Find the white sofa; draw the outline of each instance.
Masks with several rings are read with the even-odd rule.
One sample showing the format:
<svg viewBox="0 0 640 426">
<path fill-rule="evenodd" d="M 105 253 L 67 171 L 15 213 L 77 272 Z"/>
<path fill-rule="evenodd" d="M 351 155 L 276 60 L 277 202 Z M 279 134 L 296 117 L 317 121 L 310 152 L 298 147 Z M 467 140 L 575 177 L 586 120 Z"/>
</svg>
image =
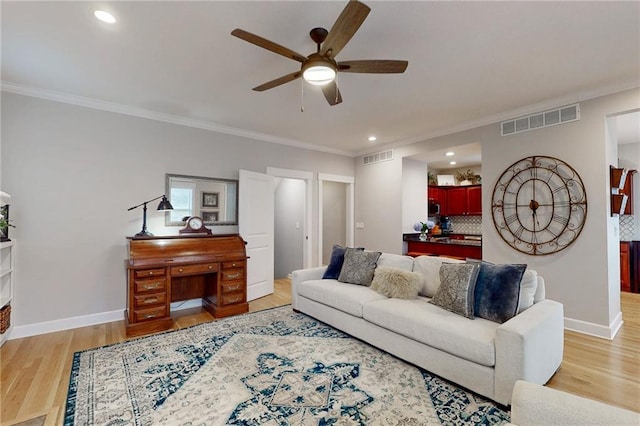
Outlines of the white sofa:
<svg viewBox="0 0 640 426">
<path fill-rule="evenodd" d="M 640 425 L 640 413 L 634 412 L 535 384 L 522 381 L 517 381 L 514 387 L 511 410 L 511 424 L 519 426 L 577 426 L 594 425 L 636 426 Z"/>
<path fill-rule="evenodd" d="M 520 380 L 541 384 L 546 383 L 560 365 L 563 357 L 563 305 L 544 298 L 544 280 L 537 275 L 533 305 L 502 324 L 480 318 L 470 319 L 453 313 L 429 303 L 430 298 L 420 296 L 411 300 L 388 298 L 365 286 L 344 283 L 331 279 L 322 279 L 326 266 L 293 271 L 292 276 L 292 305 L 294 310 L 307 314 L 385 351 L 501 404 L 509 406 L 515 381 Z M 425 287 L 435 288 L 439 285 L 438 270 L 443 261 L 452 262 L 456 260 L 433 257 L 420 260 Z M 409 271 L 413 270 L 414 259 L 408 256 L 382 253 L 377 265 L 398 267 Z M 424 270 L 425 262 L 432 266 L 432 271 Z"/>
</svg>

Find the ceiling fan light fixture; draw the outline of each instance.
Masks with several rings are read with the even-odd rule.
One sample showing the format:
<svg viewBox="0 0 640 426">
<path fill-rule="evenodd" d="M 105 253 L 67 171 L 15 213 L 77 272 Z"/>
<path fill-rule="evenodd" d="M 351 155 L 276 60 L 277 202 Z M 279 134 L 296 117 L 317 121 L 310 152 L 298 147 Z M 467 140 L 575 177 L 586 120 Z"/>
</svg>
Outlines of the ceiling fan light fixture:
<svg viewBox="0 0 640 426">
<path fill-rule="evenodd" d="M 303 78 L 311 84 L 319 86 L 325 85 L 334 81 L 336 74 L 335 69 L 325 65 L 315 65 L 305 69 L 303 72 Z"/>
</svg>

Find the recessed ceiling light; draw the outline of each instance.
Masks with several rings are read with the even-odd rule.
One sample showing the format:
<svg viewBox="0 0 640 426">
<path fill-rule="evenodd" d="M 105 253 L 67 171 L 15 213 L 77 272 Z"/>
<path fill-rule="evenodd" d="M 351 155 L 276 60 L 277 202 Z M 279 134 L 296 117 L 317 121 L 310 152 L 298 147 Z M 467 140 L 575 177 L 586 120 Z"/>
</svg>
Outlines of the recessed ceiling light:
<svg viewBox="0 0 640 426">
<path fill-rule="evenodd" d="M 453 156 L 455 153 L 451 151 L 447 152 L 444 154 L 447 156 Z"/>
<path fill-rule="evenodd" d="M 115 17 L 111 14 L 105 11 L 101 10 L 95 10 L 94 12 L 94 16 L 98 19 L 106 23 L 112 24 L 116 22 L 116 21 Z"/>
<path fill-rule="evenodd" d="M 376 136 L 370 136 L 369 135 L 368 140 L 372 142 L 377 140 Z"/>
<path fill-rule="evenodd" d="M 453 165 L 457 164 L 456 161 L 452 161 L 448 164 Z"/>
</svg>

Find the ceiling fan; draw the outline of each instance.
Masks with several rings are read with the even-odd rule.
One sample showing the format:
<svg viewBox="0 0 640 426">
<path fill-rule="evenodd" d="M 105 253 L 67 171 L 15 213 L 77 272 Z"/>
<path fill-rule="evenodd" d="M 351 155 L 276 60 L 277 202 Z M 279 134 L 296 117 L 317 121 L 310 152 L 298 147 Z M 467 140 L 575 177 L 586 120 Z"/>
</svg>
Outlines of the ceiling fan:
<svg viewBox="0 0 640 426">
<path fill-rule="evenodd" d="M 402 73 L 407 69 L 408 61 L 398 60 L 361 60 L 336 62 L 335 58 L 355 34 L 366 18 L 371 8 L 355 0 L 351 0 L 342 11 L 330 31 L 320 27 L 314 28 L 310 31 L 310 37 L 317 45 L 317 52 L 305 56 L 283 46 L 241 29 L 234 29 L 231 34 L 241 39 L 258 46 L 301 63 L 300 70 L 283 76 L 253 88 L 256 91 L 265 91 L 297 79 L 302 76 L 304 80 L 312 84 L 320 86 L 326 99 L 331 106 L 342 102 L 342 98 L 336 83 L 335 78 L 338 72 L 364 73 Z"/>
</svg>

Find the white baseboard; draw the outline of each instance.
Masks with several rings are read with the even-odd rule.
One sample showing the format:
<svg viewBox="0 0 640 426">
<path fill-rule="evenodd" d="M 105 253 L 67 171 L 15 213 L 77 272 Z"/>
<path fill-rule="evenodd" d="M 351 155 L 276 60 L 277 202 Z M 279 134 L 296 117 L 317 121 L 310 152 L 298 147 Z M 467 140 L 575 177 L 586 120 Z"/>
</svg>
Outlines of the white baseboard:
<svg viewBox="0 0 640 426">
<path fill-rule="evenodd" d="M 116 321 L 120 321 L 124 320 L 124 309 L 87 315 L 61 319 L 20 326 L 15 326 L 10 338 L 10 340 L 71 329 Z"/>
<path fill-rule="evenodd" d="M 105 323 L 124 320 L 124 309 L 87 315 L 61 319 L 13 327 L 11 334 L 7 339 L 10 340 L 38 335 Z M 202 299 L 194 299 L 181 302 L 176 302 L 171 304 L 171 311 L 177 311 L 197 307 L 202 307 Z"/>
<path fill-rule="evenodd" d="M 622 316 L 622 312 L 619 312 L 609 326 L 605 326 L 584 321 L 565 317 L 564 322 L 565 329 L 593 336 L 610 340 L 613 340 L 615 336 L 620 329 L 623 323 Z"/>
</svg>

